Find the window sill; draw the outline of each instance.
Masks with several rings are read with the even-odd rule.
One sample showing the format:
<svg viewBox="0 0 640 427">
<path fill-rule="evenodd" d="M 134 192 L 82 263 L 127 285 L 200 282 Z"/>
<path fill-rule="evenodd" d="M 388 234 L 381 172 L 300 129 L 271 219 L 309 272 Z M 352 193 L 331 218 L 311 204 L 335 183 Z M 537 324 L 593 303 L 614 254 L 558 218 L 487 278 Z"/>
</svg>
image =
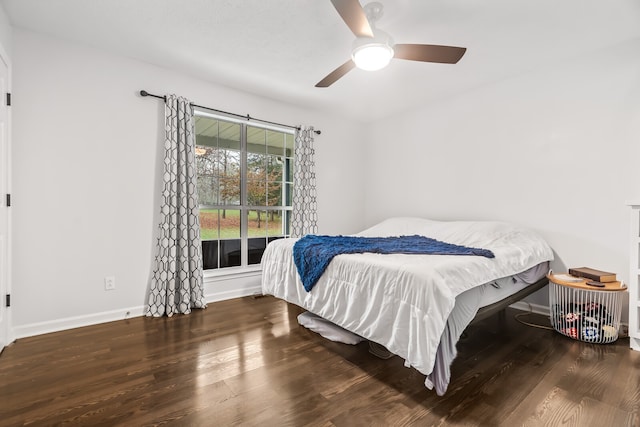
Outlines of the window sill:
<svg viewBox="0 0 640 427">
<path fill-rule="evenodd" d="M 261 264 L 244 267 L 233 267 L 221 269 L 204 270 L 204 282 L 213 282 L 231 279 L 259 276 L 262 272 Z"/>
</svg>

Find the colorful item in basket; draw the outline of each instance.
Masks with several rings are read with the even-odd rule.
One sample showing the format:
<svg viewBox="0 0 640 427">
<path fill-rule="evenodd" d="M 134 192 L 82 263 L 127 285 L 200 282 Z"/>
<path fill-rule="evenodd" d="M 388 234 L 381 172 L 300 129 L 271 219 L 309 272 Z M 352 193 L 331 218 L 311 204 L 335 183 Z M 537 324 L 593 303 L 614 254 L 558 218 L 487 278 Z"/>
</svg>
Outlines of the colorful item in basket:
<svg viewBox="0 0 640 427">
<path fill-rule="evenodd" d="M 617 335 L 617 329 L 610 325 L 604 325 L 603 327 L 602 325 L 603 337 L 606 339 L 611 339 L 616 337 Z"/>
<path fill-rule="evenodd" d="M 569 328 L 566 328 L 560 332 L 564 333 L 563 334 L 575 339 L 578 339 L 578 332 L 577 328 L 573 327 Z"/>
<path fill-rule="evenodd" d="M 601 305 L 597 303 L 593 302 L 589 302 L 584 304 L 583 308 L 585 312 L 591 312 L 598 311 L 601 309 Z"/>
<path fill-rule="evenodd" d="M 580 320 L 580 315 L 581 314 L 577 313 L 569 312 L 571 313 L 567 313 L 565 317 L 566 322 L 571 323 L 573 323 Z"/>
<path fill-rule="evenodd" d="M 582 330 L 582 336 L 583 340 L 588 341 L 595 341 L 599 339 L 599 328 L 592 326 L 584 326 Z"/>
<path fill-rule="evenodd" d="M 582 324 L 594 326 L 598 326 L 600 324 L 600 320 L 598 318 L 590 316 L 585 316 Z"/>
</svg>

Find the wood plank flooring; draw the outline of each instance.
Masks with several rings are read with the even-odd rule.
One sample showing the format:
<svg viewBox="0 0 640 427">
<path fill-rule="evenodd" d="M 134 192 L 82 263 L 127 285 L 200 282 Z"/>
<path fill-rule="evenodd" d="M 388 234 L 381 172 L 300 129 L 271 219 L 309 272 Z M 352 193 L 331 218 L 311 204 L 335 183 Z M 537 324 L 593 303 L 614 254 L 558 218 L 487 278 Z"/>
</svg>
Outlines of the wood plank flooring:
<svg viewBox="0 0 640 427">
<path fill-rule="evenodd" d="M 500 322 L 497 315 L 471 326 L 458 346 L 459 354 L 452 367 L 453 378 L 446 396 L 440 397 L 424 387 L 424 375 L 405 367 L 398 356 L 385 361 L 369 354 L 366 343 L 354 346 L 330 342 L 298 325 L 296 319 L 302 309 L 271 297 L 257 298 L 250 297 L 216 303 L 189 315 L 170 318 L 137 318 L 17 340 L 0 355 L 0 426 L 39 425 L 143 426 L 150 425 L 204 426 L 576 426 L 640 426 L 640 352 L 630 351 L 627 338 L 610 345 L 596 345 L 574 341 L 555 332 L 522 325 L 513 319 L 514 310 L 508 310 L 506 321 Z M 545 317 L 533 315 L 530 320 L 547 325 Z"/>
</svg>

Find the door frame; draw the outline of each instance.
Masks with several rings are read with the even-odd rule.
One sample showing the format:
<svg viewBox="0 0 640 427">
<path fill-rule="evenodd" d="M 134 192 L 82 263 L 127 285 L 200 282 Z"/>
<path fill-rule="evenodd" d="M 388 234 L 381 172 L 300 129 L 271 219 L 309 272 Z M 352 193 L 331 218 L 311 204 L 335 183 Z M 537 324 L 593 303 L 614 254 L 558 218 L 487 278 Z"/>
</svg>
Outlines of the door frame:
<svg viewBox="0 0 640 427">
<path fill-rule="evenodd" d="M 10 59 L 5 50 L 3 45 L 0 43 L 0 66 L 6 65 L 7 70 L 6 83 L 6 93 L 1 94 L 1 101 L 7 109 L 6 124 L 6 165 L 1 165 L 6 167 L 6 193 L 11 195 L 12 167 L 12 108 L 6 105 L 6 94 L 12 92 L 12 67 Z M 4 293 L 11 296 L 12 282 L 12 209 L 6 206 L 6 195 L 1 193 L 1 209 L 7 209 L 6 224 L 6 256 L 3 261 L 6 267 L 5 286 Z M 9 344 L 14 340 L 12 329 L 12 312 L 11 307 L 6 307 L 6 300 L 4 294 L 0 294 L 0 303 L 2 306 L 0 309 L 4 310 L 4 322 L 0 322 L 0 352 Z"/>
</svg>

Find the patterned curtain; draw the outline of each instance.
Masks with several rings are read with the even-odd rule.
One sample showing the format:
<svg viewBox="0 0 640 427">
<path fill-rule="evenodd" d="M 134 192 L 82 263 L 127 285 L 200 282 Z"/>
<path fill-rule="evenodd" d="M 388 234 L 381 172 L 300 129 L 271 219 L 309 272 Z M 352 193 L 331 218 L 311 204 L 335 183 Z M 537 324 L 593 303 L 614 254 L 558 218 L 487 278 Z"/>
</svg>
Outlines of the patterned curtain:
<svg viewBox="0 0 640 427">
<path fill-rule="evenodd" d="M 146 316 L 171 316 L 176 313 L 190 314 L 192 308 L 205 308 L 199 216 L 199 208 L 197 194 L 197 178 L 195 162 L 193 107 L 189 100 L 173 95 L 167 95 L 165 105 L 165 150 L 161 208 L 154 271 L 151 279 L 146 310 Z"/>
<path fill-rule="evenodd" d="M 317 233 L 317 211 L 314 152 L 313 143 L 314 127 L 300 127 L 295 136 L 294 185 L 293 204 L 291 226 L 291 237 L 300 237 L 306 234 L 313 234 Z"/>
</svg>

